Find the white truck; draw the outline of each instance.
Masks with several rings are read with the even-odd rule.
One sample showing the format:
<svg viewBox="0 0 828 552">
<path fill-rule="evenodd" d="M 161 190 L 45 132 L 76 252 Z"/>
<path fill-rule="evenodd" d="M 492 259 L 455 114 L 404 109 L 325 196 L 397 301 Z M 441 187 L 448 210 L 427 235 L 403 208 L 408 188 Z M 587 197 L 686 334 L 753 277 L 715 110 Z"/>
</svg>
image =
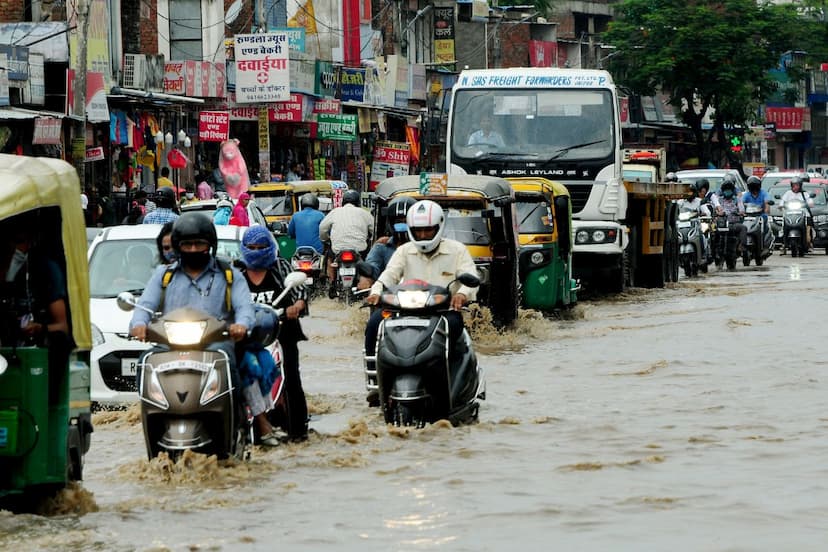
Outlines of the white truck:
<svg viewBox="0 0 828 552">
<path fill-rule="evenodd" d="M 591 287 L 617 292 L 634 283 L 657 286 L 678 277 L 677 247 L 670 242 L 675 224 L 668 203 L 630 205 L 631 198 L 666 197 L 671 193 L 681 197 L 677 189 L 642 183 L 625 184 L 622 173 L 623 154 L 619 101 L 616 89 L 609 72 L 597 70 L 545 68 L 505 68 L 462 71 L 453 90 L 447 133 L 447 171 L 454 174 L 479 174 L 506 177 L 543 177 L 564 184 L 570 192 L 573 218 L 573 266 L 575 275 Z"/>
</svg>

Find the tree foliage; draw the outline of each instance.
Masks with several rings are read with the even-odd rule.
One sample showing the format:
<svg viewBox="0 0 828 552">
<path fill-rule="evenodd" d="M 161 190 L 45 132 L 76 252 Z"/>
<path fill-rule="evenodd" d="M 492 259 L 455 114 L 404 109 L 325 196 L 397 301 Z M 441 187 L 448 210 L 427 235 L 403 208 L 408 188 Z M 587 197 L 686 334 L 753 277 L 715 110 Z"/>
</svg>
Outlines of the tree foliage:
<svg viewBox="0 0 828 552">
<path fill-rule="evenodd" d="M 793 6 L 757 2 L 752 0 L 623 0 L 615 6 L 616 17 L 602 38 L 616 49 L 607 63 L 618 83 L 641 95 L 652 95 L 659 91 L 667 95 L 671 104 L 682 113 L 683 122 L 691 128 L 695 136 L 700 163 L 710 159 L 710 143 L 715 135 L 721 144 L 725 143 L 725 129 L 731 126 L 743 125 L 752 120 L 758 107 L 775 89 L 767 71 L 778 66 L 783 53 L 793 49 L 797 36 L 802 34 L 802 22 Z M 714 130 L 706 135 L 702 130 L 702 120 L 708 108 L 715 109 Z"/>
</svg>

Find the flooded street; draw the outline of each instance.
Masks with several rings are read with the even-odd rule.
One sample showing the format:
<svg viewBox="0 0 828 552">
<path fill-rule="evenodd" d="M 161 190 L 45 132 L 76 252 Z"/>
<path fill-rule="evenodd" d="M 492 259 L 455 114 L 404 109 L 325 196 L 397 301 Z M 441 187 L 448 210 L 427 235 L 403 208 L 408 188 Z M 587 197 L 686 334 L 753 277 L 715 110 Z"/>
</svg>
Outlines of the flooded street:
<svg viewBox="0 0 828 552">
<path fill-rule="evenodd" d="M 223 467 L 200 455 L 175 464 L 147 460 L 137 410 L 98 414 L 83 485 L 88 492 L 67 500 L 88 501 L 89 514 L 46 517 L 0 513 L 0 550 L 184 550 L 506 550 L 518 546 L 525 550 L 824 550 L 827 539 L 828 458 L 828 380 L 821 315 L 828 312 L 828 256 L 795 259 L 775 253 L 764 266 L 712 273 L 662 290 L 634 289 L 620 296 L 582 302 L 566 320 L 547 320 L 523 312 L 517 329 L 502 336 L 482 328 L 475 338 L 487 379 L 488 399 L 481 404 L 479 424 L 458 428 L 439 423 L 420 431 L 386 427 L 378 410 L 366 407 L 361 356 L 362 321 L 368 313 L 319 299 L 304 325 L 311 342 L 301 344 L 303 376 L 312 414 L 310 441 L 267 450 L 255 449 L 250 463 Z"/>
</svg>

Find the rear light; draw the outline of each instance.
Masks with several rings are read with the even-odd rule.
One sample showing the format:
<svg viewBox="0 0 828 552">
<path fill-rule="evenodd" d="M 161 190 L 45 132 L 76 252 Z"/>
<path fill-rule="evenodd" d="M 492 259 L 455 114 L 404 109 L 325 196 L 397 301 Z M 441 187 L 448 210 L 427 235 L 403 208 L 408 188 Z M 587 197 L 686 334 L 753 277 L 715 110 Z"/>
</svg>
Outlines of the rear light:
<svg viewBox="0 0 828 552">
<path fill-rule="evenodd" d="M 351 251 L 343 251 L 340 256 L 341 261 L 346 262 L 352 262 L 355 260 L 355 256 L 353 252 Z"/>
<path fill-rule="evenodd" d="M 302 260 L 304 261 L 299 261 L 298 266 L 299 270 L 308 270 L 312 269 L 312 261 L 306 261 Z"/>
</svg>

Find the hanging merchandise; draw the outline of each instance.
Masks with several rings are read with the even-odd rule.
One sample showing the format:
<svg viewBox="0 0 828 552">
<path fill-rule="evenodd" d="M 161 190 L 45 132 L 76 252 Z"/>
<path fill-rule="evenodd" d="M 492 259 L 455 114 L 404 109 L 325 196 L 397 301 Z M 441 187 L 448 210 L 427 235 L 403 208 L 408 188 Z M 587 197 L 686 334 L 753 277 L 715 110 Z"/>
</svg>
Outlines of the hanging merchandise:
<svg viewBox="0 0 828 552">
<path fill-rule="evenodd" d="M 167 160 L 170 167 L 174 169 L 182 169 L 186 167 L 189 162 L 189 160 L 183 152 L 177 148 L 172 148 L 167 155 Z"/>
<path fill-rule="evenodd" d="M 141 165 L 148 167 L 151 169 L 155 167 L 155 154 L 145 146 L 144 146 L 139 149 L 137 157 L 137 162 Z"/>
</svg>

